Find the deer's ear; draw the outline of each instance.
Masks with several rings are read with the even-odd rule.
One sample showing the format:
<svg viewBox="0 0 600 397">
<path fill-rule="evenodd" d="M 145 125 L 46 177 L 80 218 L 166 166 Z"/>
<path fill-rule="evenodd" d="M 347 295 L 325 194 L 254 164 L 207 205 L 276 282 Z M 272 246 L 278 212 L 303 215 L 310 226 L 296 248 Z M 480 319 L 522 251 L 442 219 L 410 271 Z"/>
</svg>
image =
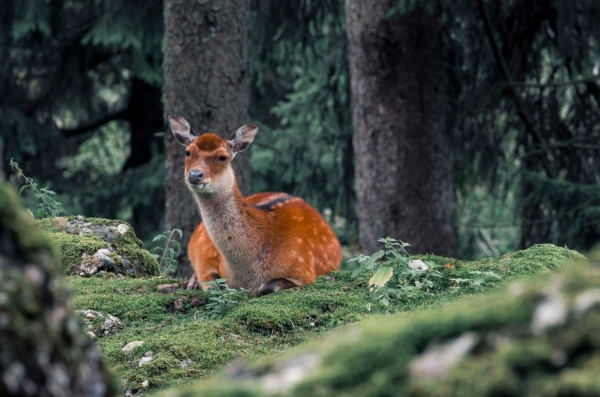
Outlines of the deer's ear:
<svg viewBox="0 0 600 397">
<path fill-rule="evenodd" d="M 228 141 L 232 148 L 233 156 L 247 149 L 253 141 L 260 127 L 259 124 L 248 124 L 239 128 L 236 132 L 232 139 Z"/>
<path fill-rule="evenodd" d="M 185 119 L 173 113 L 168 113 L 167 117 L 170 128 L 176 140 L 184 146 L 188 146 L 192 142 L 195 137 L 193 134 L 189 124 Z"/>
</svg>

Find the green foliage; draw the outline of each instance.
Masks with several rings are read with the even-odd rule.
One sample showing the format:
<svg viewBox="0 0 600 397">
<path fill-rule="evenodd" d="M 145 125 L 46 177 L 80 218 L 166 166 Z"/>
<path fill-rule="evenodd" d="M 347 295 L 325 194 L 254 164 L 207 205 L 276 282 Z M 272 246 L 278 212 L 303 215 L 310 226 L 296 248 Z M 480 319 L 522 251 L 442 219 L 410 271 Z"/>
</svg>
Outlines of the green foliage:
<svg viewBox="0 0 600 397">
<path fill-rule="evenodd" d="M 411 297 L 422 292 L 430 293 L 435 284 L 432 279 L 441 277 L 440 271 L 435 270 L 433 263 L 425 262 L 427 269 L 410 269 L 408 254 L 405 248 L 409 244 L 387 237 L 378 240 L 383 243 L 385 248 L 369 256 L 360 254 L 349 262 L 357 262 L 359 266 L 353 273 L 354 278 L 366 271 L 373 273 L 368 283 L 369 289 L 369 295 L 372 300 L 387 308 L 393 301 Z"/>
<path fill-rule="evenodd" d="M 213 319 L 221 316 L 228 310 L 235 305 L 239 304 L 241 298 L 241 294 L 245 294 L 247 291 L 242 288 L 238 290 L 228 286 L 225 279 L 220 278 L 213 281 L 202 283 L 208 286 L 207 293 L 208 303 L 205 304 L 204 309 L 208 311 L 208 317 Z"/>
<path fill-rule="evenodd" d="M 404 300 L 414 298 L 422 294 L 432 295 L 437 292 L 443 291 L 448 287 L 448 283 L 444 282 L 444 278 L 450 281 L 449 290 L 457 292 L 462 287 L 468 285 L 473 289 L 480 289 L 486 282 L 492 287 L 495 281 L 503 280 L 501 276 L 490 270 L 476 270 L 457 272 L 457 265 L 451 260 L 444 265 L 429 261 L 411 259 L 406 249 L 409 244 L 388 237 L 378 240 L 384 244 L 384 249 L 376 252 L 371 256 L 360 254 L 348 261 L 358 263 L 358 268 L 351 274 L 355 278 L 364 273 L 371 274 L 368 283 L 370 299 L 378 303 L 381 307 L 387 308 Z M 452 273 L 448 272 L 445 276 L 440 269 L 452 269 Z M 368 304 L 366 309 L 371 310 L 372 306 Z"/>
<path fill-rule="evenodd" d="M 49 185 L 57 193 L 67 213 L 81 213 L 108 218 L 123 218 L 132 223 L 144 238 L 150 238 L 158 231 L 164 202 L 162 140 L 154 135 L 162 129 L 162 105 L 160 101 L 162 78 L 163 1 L 154 0 L 49 1 L 43 0 L 5 0 L 0 10 L 0 140 L 1 158 L 14 158 L 28 176 L 33 177 L 39 185 Z M 144 153 L 141 160 L 128 163 L 131 153 Z M 143 130 L 143 140 L 129 138 L 135 131 Z M 154 105 L 148 94 L 148 88 L 155 89 Z M 154 120 L 154 124 L 144 123 L 144 119 Z M 9 174 L 9 168 L 4 164 L 4 174 Z M 162 164 L 158 165 L 154 158 L 162 159 Z"/>
<path fill-rule="evenodd" d="M 51 198 L 57 194 L 48 188 L 38 188 L 37 184 L 30 178 L 26 176 L 15 161 L 11 158 L 10 162 L 10 166 L 18 175 L 24 179 L 25 184 L 19 189 L 19 194 L 22 194 L 25 190 L 29 189 L 40 202 L 37 205 L 36 215 L 38 218 L 51 217 L 55 217 L 66 213 L 61 203 Z"/>
<path fill-rule="evenodd" d="M 97 133 L 81 144 L 77 149 L 77 153 L 72 156 L 65 156 L 59 159 L 58 163 L 59 168 L 64 169 L 63 175 L 66 179 L 71 178 L 81 172 L 85 172 L 90 182 L 96 182 L 100 178 L 108 176 L 116 176 L 122 169 L 124 164 L 130 153 L 130 138 L 125 128 L 118 122 L 111 122 L 99 128 Z"/>
<path fill-rule="evenodd" d="M 183 237 L 183 232 L 179 229 L 174 229 L 170 231 L 165 231 L 153 238 L 152 242 L 162 243 L 162 246 L 157 246 L 150 251 L 153 253 L 154 258 L 158 260 L 162 275 L 166 277 L 175 273 L 177 269 L 178 263 L 176 259 L 181 252 L 181 244 L 176 240 L 175 233 L 179 234 L 179 239 Z M 162 254 L 157 254 L 162 251 Z"/>
</svg>

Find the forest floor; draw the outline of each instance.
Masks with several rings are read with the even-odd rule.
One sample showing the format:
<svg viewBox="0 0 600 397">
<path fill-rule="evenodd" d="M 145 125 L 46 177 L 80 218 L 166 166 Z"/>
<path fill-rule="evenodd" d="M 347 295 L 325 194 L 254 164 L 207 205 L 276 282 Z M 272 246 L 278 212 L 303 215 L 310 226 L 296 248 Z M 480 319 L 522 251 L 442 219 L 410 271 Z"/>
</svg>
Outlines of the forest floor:
<svg viewBox="0 0 600 397">
<path fill-rule="evenodd" d="M 442 307 L 468 296 L 480 294 L 515 280 L 553 272 L 582 257 L 577 252 L 551 245 L 537 245 L 528 249 L 499 257 L 468 262 L 428 255 L 415 257 L 434 264 L 441 274 L 434 289 L 392 303 L 387 309 L 373 303 L 368 294 L 368 276 L 351 277 L 351 271 L 338 271 L 318 279 L 316 283 L 297 290 L 286 290 L 258 298 L 251 298 L 246 293 L 225 291 L 215 294 L 184 289 L 184 280 L 156 277 L 121 278 L 105 274 L 87 278 L 73 276 L 65 277 L 72 290 L 75 309 L 80 310 L 89 330 L 95 334 L 106 363 L 121 378 L 123 389 L 136 393 L 189 384 L 205 378 L 240 360 L 253 362 L 262 357 L 278 355 L 297 345 L 304 345 L 320 339 L 334 329 L 372 317 L 397 312 L 425 311 Z M 121 349 L 133 341 L 145 342 L 126 354 Z M 474 279 L 480 279 L 478 283 L 456 281 Z"/>
</svg>

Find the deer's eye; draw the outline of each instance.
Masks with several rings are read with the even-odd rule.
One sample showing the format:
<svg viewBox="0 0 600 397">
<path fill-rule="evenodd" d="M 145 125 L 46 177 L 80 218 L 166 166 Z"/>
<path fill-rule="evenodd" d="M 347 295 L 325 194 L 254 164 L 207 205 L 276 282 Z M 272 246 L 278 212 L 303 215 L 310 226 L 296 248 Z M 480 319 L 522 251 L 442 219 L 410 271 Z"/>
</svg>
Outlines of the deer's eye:
<svg viewBox="0 0 600 397">
<path fill-rule="evenodd" d="M 190 151 L 186 150 L 185 153 L 186 157 L 190 156 L 191 155 Z"/>
<path fill-rule="evenodd" d="M 228 158 L 227 156 L 220 156 L 219 158 L 218 156 L 218 161 L 221 162 L 225 162 L 229 159 Z"/>
</svg>

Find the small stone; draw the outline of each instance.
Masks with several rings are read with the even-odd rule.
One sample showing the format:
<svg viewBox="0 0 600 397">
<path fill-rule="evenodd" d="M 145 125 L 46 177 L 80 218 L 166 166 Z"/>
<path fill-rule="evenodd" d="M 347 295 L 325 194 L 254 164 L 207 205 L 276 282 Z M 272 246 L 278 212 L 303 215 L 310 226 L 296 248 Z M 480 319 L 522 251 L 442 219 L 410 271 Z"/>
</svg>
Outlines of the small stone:
<svg viewBox="0 0 600 397">
<path fill-rule="evenodd" d="M 107 318 L 101 328 L 105 335 L 111 334 L 122 328 L 123 324 L 123 322 L 117 317 L 109 314 L 108 313 Z"/>
<path fill-rule="evenodd" d="M 179 288 L 179 284 L 177 283 L 171 283 L 167 284 L 161 284 L 157 286 L 158 291 L 162 293 L 172 293 L 178 290 Z"/>
<path fill-rule="evenodd" d="M 126 234 L 129 229 L 129 226 L 125 224 L 120 224 L 117 226 L 117 230 L 121 235 Z"/>
<path fill-rule="evenodd" d="M 408 267 L 412 270 L 429 270 L 429 266 L 422 261 L 423 260 L 412 260 L 408 262 Z"/>
<path fill-rule="evenodd" d="M 144 388 L 148 388 L 149 384 L 149 381 L 148 380 L 144 380 L 142 383 L 142 387 Z"/>
<path fill-rule="evenodd" d="M 182 360 L 180 364 L 181 364 L 181 368 L 185 368 L 193 363 L 193 360 L 189 359 Z"/>
<path fill-rule="evenodd" d="M 594 306 L 600 303 L 600 288 L 596 288 L 594 289 L 588 289 L 577 295 L 573 304 L 573 309 L 577 315 L 582 315 L 586 313 Z"/>
<path fill-rule="evenodd" d="M 180 297 L 173 302 L 173 306 L 175 310 L 179 311 L 183 311 L 185 310 L 185 306 L 184 305 L 187 300 L 187 297 Z"/>
<path fill-rule="evenodd" d="M 110 256 L 111 255 L 111 251 L 105 248 L 101 248 L 103 249 L 100 249 L 96 252 L 107 256 Z"/>
<path fill-rule="evenodd" d="M 272 373 L 268 373 L 260 379 L 263 387 L 269 394 L 284 394 L 290 390 L 304 379 L 312 371 L 318 366 L 321 361 L 321 356 L 317 353 L 305 353 L 294 358 L 284 363 L 274 367 Z"/>
<path fill-rule="evenodd" d="M 94 332 L 90 331 L 87 332 L 87 333 L 90 337 L 92 339 L 96 339 L 96 334 Z"/>
<path fill-rule="evenodd" d="M 148 351 L 142 356 L 147 357 L 152 357 L 153 353 L 153 351 Z"/>
<path fill-rule="evenodd" d="M 141 346 L 146 342 L 142 341 L 134 341 L 127 344 L 122 348 L 122 352 L 126 355 L 128 355 L 137 347 Z"/>
<path fill-rule="evenodd" d="M 565 323 L 567 318 L 567 302 L 560 296 L 548 296 L 546 300 L 541 302 L 537 307 L 533 315 L 531 326 L 531 331 L 536 335 L 540 335 L 549 328 L 558 326 Z"/>
<path fill-rule="evenodd" d="M 419 356 L 410 363 L 410 369 L 411 375 L 417 378 L 443 378 L 463 357 L 473 349 L 479 340 L 478 336 L 472 332 L 468 332 L 443 344 L 435 343 L 430 346 Z"/>
<path fill-rule="evenodd" d="M 140 367 L 151 362 L 153 359 L 154 358 L 150 356 L 148 357 L 144 356 L 146 357 L 142 357 L 142 358 L 139 362 L 138 366 Z"/>
<path fill-rule="evenodd" d="M 93 313 L 88 311 L 88 312 L 85 313 L 85 318 L 87 319 L 91 319 L 96 318 L 96 315 Z"/>
</svg>

